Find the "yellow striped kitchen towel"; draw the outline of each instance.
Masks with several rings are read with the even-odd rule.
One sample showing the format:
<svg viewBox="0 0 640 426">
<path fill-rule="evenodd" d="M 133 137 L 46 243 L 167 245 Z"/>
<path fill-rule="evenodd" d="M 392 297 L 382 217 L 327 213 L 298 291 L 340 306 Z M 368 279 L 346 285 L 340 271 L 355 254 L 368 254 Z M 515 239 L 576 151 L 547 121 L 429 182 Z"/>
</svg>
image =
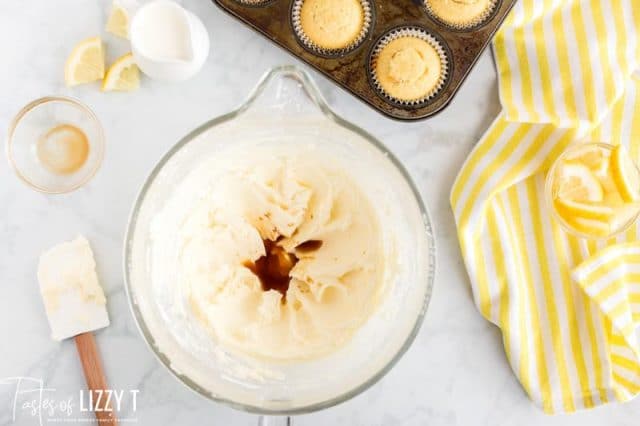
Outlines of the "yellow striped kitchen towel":
<svg viewBox="0 0 640 426">
<path fill-rule="evenodd" d="M 543 199 L 545 171 L 568 144 L 584 141 L 598 141 L 626 145 L 637 162 L 640 148 L 640 78 L 632 73 L 640 67 L 640 8 L 635 0 L 519 0 L 493 44 L 498 71 L 500 95 L 503 110 L 469 156 L 452 188 L 451 202 L 457 224 L 460 244 L 477 306 L 484 317 L 500 327 L 509 363 L 529 396 L 548 413 L 569 412 L 613 401 L 626 401 L 640 393 L 640 349 L 634 332 L 640 320 L 640 243 L 636 243 L 640 226 L 610 241 L 596 243 L 567 235 L 551 217 Z"/>
<path fill-rule="evenodd" d="M 591 299 L 598 305 L 600 312 L 605 318 L 610 346 L 611 374 L 612 380 L 621 385 L 613 390 L 618 393 L 617 398 L 621 400 L 628 400 L 640 391 L 637 379 L 640 375 L 638 360 L 640 353 L 635 329 L 640 319 L 640 242 L 634 241 L 628 243 L 613 245 L 604 249 L 596 255 L 580 264 L 572 273 L 573 278 Z"/>
</svg>

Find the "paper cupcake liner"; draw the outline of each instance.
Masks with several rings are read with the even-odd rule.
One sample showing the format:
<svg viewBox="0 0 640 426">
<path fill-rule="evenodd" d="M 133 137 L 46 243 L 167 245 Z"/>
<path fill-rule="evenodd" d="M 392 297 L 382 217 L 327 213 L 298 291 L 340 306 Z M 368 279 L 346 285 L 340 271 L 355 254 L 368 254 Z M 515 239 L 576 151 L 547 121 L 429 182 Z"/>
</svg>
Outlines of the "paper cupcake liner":
<svg viewBox="0 0 640 426">
<path fill-rule="evenodd" d="M 305 33 L 302 27 L 301 20 L 301 10 L 304 0 L 294 0 L 291 9 L 291 20 L 295 35 L 299 42 L 308 50 L 317 55 L 327 57 L 337 57 L 345 55 L 353 51 L 361 45 L 368 35 L 374 18 L 373 13 L 373 8 L 370 0 L 360 0 L 364 15 L 363 26 L 360 32 L 354 41 L 344 48 L 336 49 L 329 49 L 316 45 Z"/>
<path fill-rule="evenodd" d="M 371 53 L 369 64 L 369 73 L 371 83 L 379 95 L 392 103 L 405 107 L 412 107 L 421 106 L 430 101 L 445 87 L 449 80 L 450 74 L 450 54 L 442 42 L 424 29 L 416 26 L 410 26 L 393 29 L 381 37 L 375 45 Z M 433 89 L 423 97 L 413 100 L 404 100 L 396 98 L 387 93 L 380 83 L 376 74 L 376 65 L 378 57 L 383 48 L 389 43 L 394 40 L 403 37 L 413 37 L 418 38 L 427 42 L 434 47 L 441 61 L 441 71 L 439 80 Z"/>
<path fill-rule="evenodd" d="M 236 2 L 246 6 L 253 6 L 251 7 L 263 6 L 275 0 L 235 0 Z"/>
<path fill-rule="evenodd" d="M 469 22 L 457 23 L 448 22 L 436 14 L 430 6 L 430 0 L 423 0 L 424 7 L 431 18 L 444 25 L 454 30 L 461 31 L 465 31 L 474 30 L 488 22 L 496 10 L 500 0 L 491 0 L 485 11 Z"/>
</svg>

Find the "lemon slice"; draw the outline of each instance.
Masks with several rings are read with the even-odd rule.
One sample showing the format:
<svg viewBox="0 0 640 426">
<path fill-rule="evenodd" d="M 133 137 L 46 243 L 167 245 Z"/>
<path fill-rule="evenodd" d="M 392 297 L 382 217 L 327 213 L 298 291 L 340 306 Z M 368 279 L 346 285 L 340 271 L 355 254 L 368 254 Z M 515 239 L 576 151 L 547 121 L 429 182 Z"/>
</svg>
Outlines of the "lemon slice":
<svg viewBox="0 0 640 426">
<path fill-rule="evenodd" d="M 558 199 L 555 202 L 556 209 L 561 216 L 566 219 L 574 217 L 578 217 L 597 220 L 606 220 L 614 215 L 614 209 L 607 205 L 584 202 L 577 202 L 572 200 Z"/>
<path fill-rule="evenodd" d="M 118 2 L 114 0 L 112 7 L 111 12 L 106 25 L 106 31 L 111 33 L 117 36 L 127 39 L 128 37 L 129 15 L 126 9 Z"/>
<path fill-rule="evenodd" d="M 577 217 L 571 218 L 564 218 L 569 226 L 580 233 L 591 236 L 600 238 L 609 236 L 612 232 L 609 223 L 599 220 Z"/>
<path fill-rule="evenodd" d="M 554 193 L 556 198 L 567 200 L 595 202 L 602 201 L 604 195 L 602 186 L 595 175 L 587 166 L 581 164 L 567 163 L 561 166 L 556 175 L 555 189 Z"/>
<path fill-rule="evenodd" d="M 640 201 L 640 173 L 626 150 L 622 145 L 618 145 L 613 150 L 611 157 L 611 174 L 620 194 L 624 201 L 631 202 L 635 202 Z"/>
<path fill-rule="evenodd" d="M 609 167 L 607 167 L 604 175 L 597 175 L 603 189 L 605 196 L 605 200 L 609 194 L 615 194 L 619 196 L 619 191 L 617 186 L 613 179 L 612 174 Z"/>
<path fill-rule="evenodd" d="M 93 37 L 80 42 L 73 50 L 66 61 L 65 68 L 65 83 L 69 86 L 92 82 L 103 78 L 104 74 L 104 59 L 105 53 L 103 47 L 102 41 L 100 37 Z"/>
<path fill-rule="evenodd" d="M 128 53 L 116 60 L 109 68 L 103 81 L 102 88 L 103 91 L 132 91 L 139 88 L 139 70 L 134 61 L 132 53 Z"/>
<path fill-rule="evenodd" d="M 567 161 L 579 163 L 585 165 L 592 171 L 598 175 L 604 176 L 608 167 L 608 159 L 606 156 L 604 149 L 596 145 L 590 144 L 582 147 L 575 148 L 567 153 L 564 158 Z"/>
</svg>

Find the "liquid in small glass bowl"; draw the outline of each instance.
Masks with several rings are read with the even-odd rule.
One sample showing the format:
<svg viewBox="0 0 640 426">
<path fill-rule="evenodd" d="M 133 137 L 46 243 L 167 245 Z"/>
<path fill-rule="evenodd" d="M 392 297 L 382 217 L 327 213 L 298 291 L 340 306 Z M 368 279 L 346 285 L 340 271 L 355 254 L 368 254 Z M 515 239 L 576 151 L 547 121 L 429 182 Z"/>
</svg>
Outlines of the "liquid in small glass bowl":
<svg viewBox="0 0 640 426">
<path fill-rule="evenodd" d="M 34 101 L 25 106 L 16 116 L 10 126 L 7 144 L 7 155 L 10 163 L 19 178 L 36 190 L 53 194 L 70 192 L 82 186 L 93 177 L 101 165 L 104 153 L 104 135 L 103 130 L 96 116 L 89 108 L 78 101 L 65 97 L 45 97 Z"/>
<path fill-rule="evenodd" d="M 545 184 L 545 195 L 546 203 L 554 218 L 566 232 L 580 238 L 600 240 L 612 238 L 625 231 L 636 222 L 640 214 L 640 171 L 625 148 L 603 143 L 581 143 L 569 146 L 556 160 L 548 171 Z"/>
</svg>

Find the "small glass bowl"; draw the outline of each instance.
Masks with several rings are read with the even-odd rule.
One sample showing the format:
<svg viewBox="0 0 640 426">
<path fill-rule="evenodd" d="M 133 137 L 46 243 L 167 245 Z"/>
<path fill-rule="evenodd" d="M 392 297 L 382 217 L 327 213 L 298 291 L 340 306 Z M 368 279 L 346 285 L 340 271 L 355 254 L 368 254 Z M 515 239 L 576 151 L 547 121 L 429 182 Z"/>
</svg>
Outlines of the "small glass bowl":
<svg viewBox="0 0 640 426">
<path fill-rule="evenodd" d="M 580 238 L 594 240 L 604 240 L 612 238 L 624 232 L 637 221 L 640 216 L 640 208 L 631 219 L 609 234 L 598 236 L 582 232 L 576 229 L 567 222 L 558 212 L 554 205 L 554 198 L 553 189 L 554 181 L 559 165 L 566 161 L 567 157 L 580 151 L 591 147 L 595 147 L 604 150 L 608 157 L 616 146 L 604 143 L 592 142 L 588 143 L 579 143 L 573 144 L 566 148 L 558 158 L 554 162 L 548 172 L 545 181 L 545 198 L 547 207 L 552 213 L 553 218 L 558 222 L 563 230 L 569 234 Z M 640 174 L 640 172 L 635 161 L 633 163 Z"/>
<path fill-rule="evenodd" d="M 103 159 L 105 142 L 103 129 L 95 114 L 88 107 L 76 100 L 66 97 L 51 97 L 37 99 L 22 108 L 10 124 L 6 149 L 9 162 L 19 178 L 34 189 L 44 193 L 57 194 L 70 192 L 79 188 L 91 179 L 100 167 Z M 37 143 L 46 133 L 57 126 L 70 125 L 81 130 L 86 137 L 88 144 L 88 152 L 86 160 L 78 169 L 70 173 L 55 173 L 46 168 L 39 158 L 37 152 Z"/>
</svg>

